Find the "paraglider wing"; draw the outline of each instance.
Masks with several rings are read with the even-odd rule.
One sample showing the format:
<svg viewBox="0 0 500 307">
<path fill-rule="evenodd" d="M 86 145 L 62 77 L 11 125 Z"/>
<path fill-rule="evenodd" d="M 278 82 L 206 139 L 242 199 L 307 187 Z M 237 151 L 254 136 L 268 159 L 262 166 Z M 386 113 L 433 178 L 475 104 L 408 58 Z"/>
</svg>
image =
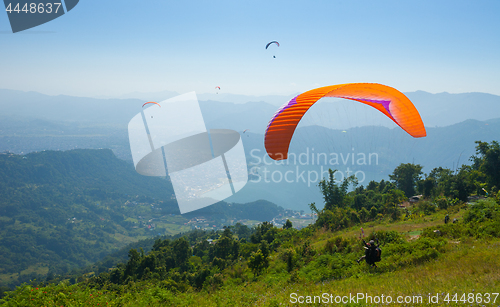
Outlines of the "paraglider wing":
<svg viewBox="0 0 500 307">
<path fill-rule="evenodd" d="M 273 41 L 269 42 L 266 46 L 266 48 L 267 50 L 269 46 L 274 43 L 275 44 L 279 47 L 280 45 L 279 46 L 279 42 L 276 41 Z"/>
<path fill-rule="evenodd" d="M 417 110 L 410 100 L 402 93 L 391 87 L 380 84 L 370 83 L 350 83 L 317 88 L 303 93 L 297 96 L 284 105 L 277 111 L 268 124 L 265 135 L 265 147 L 268 154 L 272 159 L 277 160 L 287 159 L 289 145 L 296 127 L 309 108 L 320 99 L 324 97 L 332 97 L 343 98 L 357 101 L 366 104 L 375 108 L 391 119 L 405 131 L 412 136 L 417 138 L 426 136 L 425 127 Z"/>
<path fill-rule="evenodd" d="M 159 106 L 160 108 L 161 106 L 161 105 L 155 102 L 147 102 L 143 104 L 142 107 L 143 107 L 148 104 L 155 104 Z"/>
<path fill-rule="evenodd" d="M 220 90 L 220 88 L 221 87 L 217 86 L 215 88 Z"/>
</svg>

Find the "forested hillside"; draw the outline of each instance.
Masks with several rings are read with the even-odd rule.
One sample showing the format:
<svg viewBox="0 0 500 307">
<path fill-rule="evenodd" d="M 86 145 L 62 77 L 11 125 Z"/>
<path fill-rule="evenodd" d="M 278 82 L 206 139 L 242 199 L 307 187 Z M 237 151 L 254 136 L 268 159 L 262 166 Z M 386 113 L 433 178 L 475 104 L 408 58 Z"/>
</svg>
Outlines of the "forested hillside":
<svg viewBox="0 0 500 307">
<path fill-rule="evenodd" d="M 161 209 L 162 214 L 178 213 L 176 201 L 171 199 L 172 190 L 168 181 L 138 175 L 130 164 L 116 158 L 110 150 L 75 150 L 66 152 L 49 151 L 24 155 L 0 154 L 0 245 L 0 274 L 10 274 L 17 273 L 18 280 L 25 280 L 34 273 L 42 274 L 64 272 L 75 266 L 83 266 L 98 260 L 117 248 L 150 234 L 146 228 L 138 228 L 136 224 L 127 220 L 128 217 L 139 215 L 157 215 L 151 208 Z"/>
<path fill-rule="evenodd" d="M 265 201 L 259 201 L 249 204 L 235 204 L 219 203 L 202 211 L 194 212 L 187 216 L 180 216 L 171 185 L 166 179 L 142 176 L 136 173 L 132 165 L 115 157 L 111 150 L 73 150 L 65 152 L 47 151 L 22 155 L 7 153 L 0 154 L 0 284 L 16 285 L 36 277 L 45 278 L 89 265 L 132 242 L 143 239 L 189 231 L 189 220 L 200 215 L 211 222 L 210 227 L 220 228 L 223 222 L 230 219 L 253 219 L 260 222 L 284 212 L 282 208 Z"/>
</svg>

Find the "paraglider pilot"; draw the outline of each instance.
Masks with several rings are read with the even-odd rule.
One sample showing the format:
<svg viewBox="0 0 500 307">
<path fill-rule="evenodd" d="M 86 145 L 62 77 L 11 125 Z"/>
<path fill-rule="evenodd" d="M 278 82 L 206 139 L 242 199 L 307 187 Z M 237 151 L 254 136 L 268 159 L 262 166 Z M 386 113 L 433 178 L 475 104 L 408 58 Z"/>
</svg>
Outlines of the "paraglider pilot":
<svg viewBox="0 0 500 307">
<path fill-rule="evenodd" d="M 381 252 L 380 248 L 376 245 L 374 240 L 370 240 L 367 244 L 363 239 L 363 243 L 365 250 L 365 255 L 364 255 L 357 260 L 358 263 L 363 260 L 365 260 L 368 265 L 376 267 L 376 266 L 375 262 L 379 262 L 380 260 Z"/>
</svg>

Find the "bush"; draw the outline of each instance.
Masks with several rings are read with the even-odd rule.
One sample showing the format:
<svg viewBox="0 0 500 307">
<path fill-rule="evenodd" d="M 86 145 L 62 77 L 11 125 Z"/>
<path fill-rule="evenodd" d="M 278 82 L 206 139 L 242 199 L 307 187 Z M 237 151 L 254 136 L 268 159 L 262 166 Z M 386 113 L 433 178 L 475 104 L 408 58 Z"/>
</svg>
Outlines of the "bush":
<svg viewBox="0 0 500 307">
<path fill-rule="evenodd" d="M 282 252 L 280 259 L 287 264 L 287 271 L 290 272 L 295 268 L 298 260 L 298 256 L 294 248 L 292 247 L 290 248 L 288 248 Z"/>
<path fill-rule="evenodd" d="M 395 243 L 399 243 L 404 242 L 404 238 L 396 231 L 377 231 L 370 234 L 367 239 L 370 240 L 378 240 L 380 244 Z"/>
<path fill-rule="evenodd" d="M 323 250 L 323 252 L 327 253 L 332 254 L 339 252 L 340 253 L 342 252 L 347 248 L 345 247 L 349 247 L 349 241 L 339 236 L 333 238 L 331 238 L 327 241 L 325 246 Z"/>
<path fill-rule="evenodd" d="M 490 200 L 480 200 L 474 204 L 470 206 L 469 210 L 465 213 L 464 217 L 464 221 L 468 223 L 470 222 L 479 223 L 488 220 L 500 220 L 500 209 L 496 203 Z"/>
<path fill-rule="evenodd" d="M 436 212 L 436 205 L 433 204 L 427 201 L 420 201 L 417 205 L 417 211 L 424 213 L 425 215 L 429 215 L 435 212 Z"/>
<path fill-rule="evenodd" d="M 339 255 L 321 255 L 311 262 L 300 271 L 303 276 L 307 279 L 317 282 L 333 279 L 339 279 L 347 274 L 348 269 L 353 265 L 353 261 L 349 261 L 346 257 Z"/>
<path fill-rule="evenodd" d="M 439 209 L 447 209 L 448 207 L 448 202 L 447 198 L 443 197 L 440 198 L 436 200 L 436 205 L 437 205 Z"/>
<path fill-rule="evenodd" d="M 223 276 L 221 273 L 217 273 L 211 276 L 206 279 L 203 285 L 204 288 L 210 291 L 214 291 L 218 289 L 219 287 L 223 285 Z"/>
</svg>

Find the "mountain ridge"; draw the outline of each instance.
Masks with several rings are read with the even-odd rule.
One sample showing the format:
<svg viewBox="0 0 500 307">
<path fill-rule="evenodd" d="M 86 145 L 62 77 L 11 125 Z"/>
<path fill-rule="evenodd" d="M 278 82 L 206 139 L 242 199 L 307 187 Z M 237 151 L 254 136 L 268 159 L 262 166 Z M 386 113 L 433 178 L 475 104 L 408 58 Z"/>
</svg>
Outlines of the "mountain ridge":
<svg viewBox="0 0 500 307">
<path fill-rule="evenodd" d="M 135 114 L 141 111 L 141 107 L 144 100 L 133 98 L 120 99 L 116 98 L 103 99 L 62 95 L 52 96 L 31 91 L 27 92 L 4 89 L 0 89 L 0 110 L 3 116 L 37 118 L 44 118 L 50 120 L 82 122 L 91 122 L 105 124 L 126 125 Z M 500 116 L 500 96 L 478 92 L 451 94 L 446 92 L 434 94 L 423 91 L 405 93 L 415 105 L 419 111 L 426 126 L 447 126 L 468 119 L 486 120 Z M 244 120 L 249 117 L 245 112 L 249 112 L 253 115 L 259 115 L 255 119 L 260 126 L 252 125 L 251 130 L 264 132 L 266 125 L 261 128 L 261 122 L 268 122 L 281 105 L 287 102 L 292 97 L 284 96 L 278 96 L 283 98 L 279 104 L 267 102 L 263 99 L 256 99 L 252 96 L 238 95 L 246 98 L 237 103 L 224 99 L 217 101 L 219 95 L 205 96 L 201 93 L 198 98 L 205 112 L 218 112 L 218 120 L 232 122 Z M 322 99 L 308 114 L 304 121 L 311 120 L 309 113 L 313 111 L 335 114 L 340 108 L 349 112 L 361 112 L 368 114 L 376 114 L 358 107 L 360 105 L 351 101 L 340 99 L 332 103 L 323 103 L 329 99 Z M 388 126 L 392 122 L 383 120 L 376 123 Z M 241 131 L 249 129 L 242 125 L 234 130 Z M 364 121 L 357 121 L 356 125 L 365 125 Z M 206 109 L 209 105 L 213 110 Z M 325 121 L 325 125 L 332 124 Z M 24 108 L 19 108 L 20 104 Z M 235 114 L 239 114 L 235 119 Z"/>
</svg>

